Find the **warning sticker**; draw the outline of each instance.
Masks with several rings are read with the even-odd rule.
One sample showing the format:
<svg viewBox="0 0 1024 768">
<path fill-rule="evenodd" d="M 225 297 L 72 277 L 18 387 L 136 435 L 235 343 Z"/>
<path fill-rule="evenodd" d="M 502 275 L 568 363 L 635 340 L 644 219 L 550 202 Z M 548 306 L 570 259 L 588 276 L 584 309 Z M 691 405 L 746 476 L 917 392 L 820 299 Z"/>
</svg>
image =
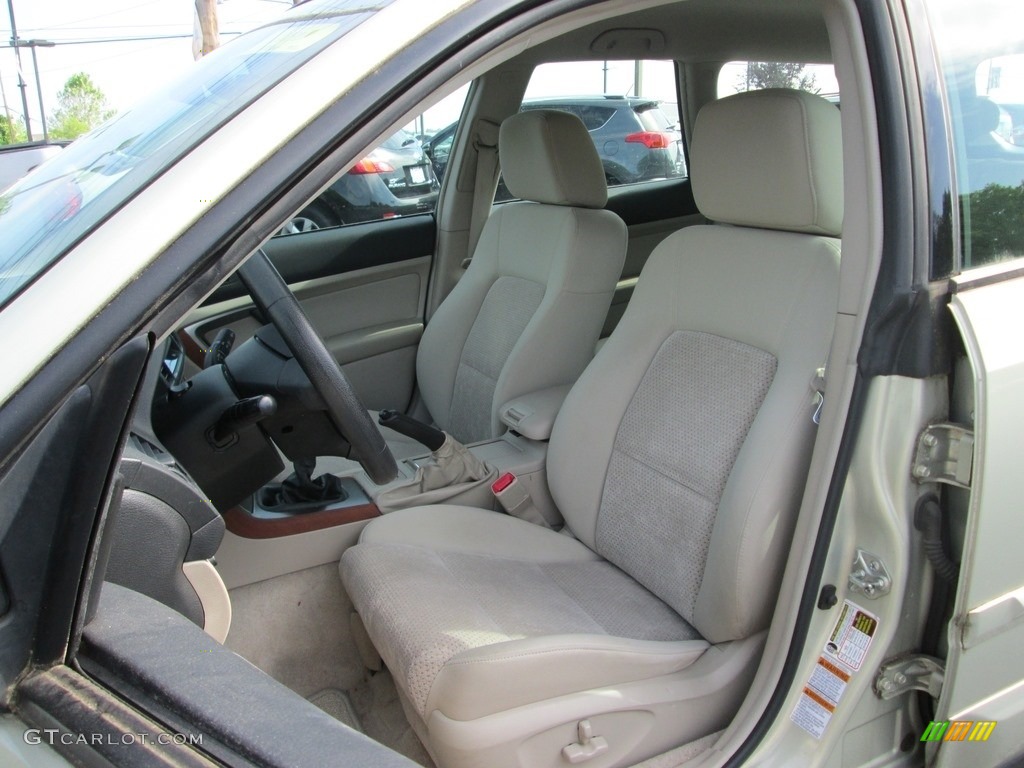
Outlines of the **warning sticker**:
<svg viewBox="0 0 1024 768">
<path fill-rule="evenodd" d="M 870 646 L 878 624 L 878 618 L 848 600 L 845 601 L 834 629 L 824 649 L 826 656 L 853 671 L 859 671 Z"/>
<path fill-rule="evenodd" d="M 818 660 L 810 676 L 791 717 L 794 722 L 816 738 L 821 737 L 850 679 L 850 674 L 821 655 Z"/>
<path fill-rule="evenodd" d="M 830 704 L 808 687 L 805 687 L 791 716 L 792 721 L 816 738 L 820 739 L 834 711 L 834 706 Z"/>
<path fill-rule="evenodd" d="M 877 618 L 858 606 L 845 600 L 838 620 L 824 649 L 808 679 L 791 716 L 792 721 L 817 739 L 821 738 L 854 672 L 858 671 L 862 665 L 878 625 Z"/>
<path fill-rule="evenodd" d="M 814 689 L 834 707 L 839 701 L 850 678 L 849 674 L 823 657 L 820 657 L 808 681 L 808 686 Z"/>
</svg>

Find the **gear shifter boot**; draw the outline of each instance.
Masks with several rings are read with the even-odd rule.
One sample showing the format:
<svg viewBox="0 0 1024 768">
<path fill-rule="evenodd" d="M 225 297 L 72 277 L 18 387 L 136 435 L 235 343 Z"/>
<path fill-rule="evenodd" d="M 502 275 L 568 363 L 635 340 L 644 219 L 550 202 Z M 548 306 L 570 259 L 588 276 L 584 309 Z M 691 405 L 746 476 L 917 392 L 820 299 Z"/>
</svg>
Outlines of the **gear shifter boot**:
<svg viewBox="0 0 1024 768">
<path fill-rule="evenodd" d="M 337 476 L 325 473 L 316 478 L 312 477 L 316 459 L 299 459 L 294 462 L 294 473 L 280 483 L 269 484 L 258 491 L 257 499 L 260 506 L 270 511 L 299 513 L 313 511 L 346 499 L 348 495 Z"/>
</svg>

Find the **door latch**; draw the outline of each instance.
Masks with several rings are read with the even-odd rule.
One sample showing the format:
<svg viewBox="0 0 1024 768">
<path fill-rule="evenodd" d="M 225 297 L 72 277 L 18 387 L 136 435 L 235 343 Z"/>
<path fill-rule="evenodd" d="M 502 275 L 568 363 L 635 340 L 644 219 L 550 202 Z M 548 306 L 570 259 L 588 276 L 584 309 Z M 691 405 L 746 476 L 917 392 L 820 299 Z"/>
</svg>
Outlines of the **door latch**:
<svg viewBox="0 0 1024 768">
<path fill-rule="evenodd" d="M 892 580 L 884 564 L 880 558 L 862 549 L 858 548 L 855 553 L 854 560 L 848 583 L 850 591 L 860 594 L 870 599 L 874 599 L 889 593 L 892 585 Z"/>
</svg>

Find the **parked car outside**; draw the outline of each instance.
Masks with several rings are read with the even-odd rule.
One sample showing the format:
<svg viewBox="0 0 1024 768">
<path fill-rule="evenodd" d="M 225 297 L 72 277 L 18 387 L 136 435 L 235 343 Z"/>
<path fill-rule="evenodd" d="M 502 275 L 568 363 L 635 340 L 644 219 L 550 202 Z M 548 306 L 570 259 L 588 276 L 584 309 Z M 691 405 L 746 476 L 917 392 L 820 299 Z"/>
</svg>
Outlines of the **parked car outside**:
<svg viewBox="0 0 1024 768">
<path fill-rule="evenodd" d="M 678 122 L 673 122 L 661 108 L 661 102 L 647 98 L 609 95 L 585 95 L 581 96 L 537 98 L 525 100 L 520 110 L 551 109 L 569 112 L 579 117 L 589 132 L 604 166 L 608 187 L 650 180 L 684 177 L 687 171 L 681 131 Z M 423 144 L 439 181 L 444 177 L 458 122 L 440 129 Z M 500 202 L 514 198 L 500 180 L 494 200 Z"/>
<path fill-rule="evenodd" d="M 443 180 L 450 156 L 456 131 L 460 122 L 455 121 L 427 137 L 423 141 L 424 150 L 430 161 L 439 182 Z"/>
<path fill-rule="evenodd" d="M 686 175 L 686 169 L 681 134 L 678 123 L 671 120 L 662 109 L 659 101 L 641 97 L 601 95 L 597 96 L 559 97 L 526 100 L 521 111 L 540 109 L 555 109 L 569 112 L 580 117 L 589 131 L 604 165 L 607 184 L 612 186 L 656 179 L 680 177 Z"/>
<path fill-rule="evenodd" d="M 0 146 L 0 191 L 5 189 L 43 162 L 57 154 L 66 146 L 69 142 L 35 142 L 29 143 Z"/>
<path fill-rule="evenodd" d="M 335 183 L 283 227 L 280 234 L 292 234 L 343 225 L 432 211 L 437 199 L 439 181 L 420 141 L 410 133 L 402 130 L 388 138 L 358 162 Z"/>
</svg>

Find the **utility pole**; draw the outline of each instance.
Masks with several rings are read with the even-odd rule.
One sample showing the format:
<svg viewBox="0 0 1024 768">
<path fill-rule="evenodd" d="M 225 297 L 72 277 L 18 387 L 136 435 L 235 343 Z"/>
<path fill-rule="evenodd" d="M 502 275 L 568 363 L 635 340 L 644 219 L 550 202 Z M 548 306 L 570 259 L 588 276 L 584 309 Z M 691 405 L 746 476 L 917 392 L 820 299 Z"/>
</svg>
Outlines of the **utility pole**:
<svg viewBox="0 0 1024 768">
<path fill-rule="evenodd" d="M 13 0 L 8 0 L 8 5 L 11 27 L 11 42 L 14 48 L 17 63 L 18 73 L 18 86 L 21 93 L 27 140 L 32 141 L 33 137 L 28 107 L 28 102 L 26 92 L 27 85 L 24 80 L 17 32 L 13 4 Z"/>
<path fill-rule="evenodd" d="M 36 51 L 37 47 L 55 47 L 55 43 L 51 41 L 32 39 L 21 44 L 30 47 L 32 53 L 32 57 L 38 100 L 40 111 L 44 141 L 48 143 L 49 139 L 42 89 Z"/>
<path fill-rule="evenodd" d="M 194 58 L 198 59 L 219 47 L 219 29 L 216 4 L 216 0 L 195 0 L 196 20 L 193 42 L 193 50 Z"/>
<path fill-rule="evenodd" d="M 4 114 L 9 126 L 11 121 L 11 112 L 7 101 L 6 92 L 3 86 L 2 76 L 0 76 L 0 97 L 2 100 Z"/>
</svg>

